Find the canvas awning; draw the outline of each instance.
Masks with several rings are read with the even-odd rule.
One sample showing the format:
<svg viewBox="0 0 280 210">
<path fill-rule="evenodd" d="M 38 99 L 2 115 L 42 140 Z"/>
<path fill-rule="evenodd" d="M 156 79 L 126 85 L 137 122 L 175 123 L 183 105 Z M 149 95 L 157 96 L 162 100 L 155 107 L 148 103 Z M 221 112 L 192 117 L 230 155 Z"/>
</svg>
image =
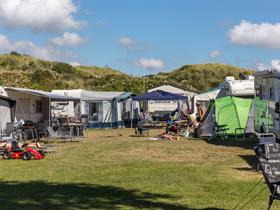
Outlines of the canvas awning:
<svg viewBox="0 0 280 210">
<path fill-rule="evenodd" d="M 157 101 L 166 100 L 187 100 L 188 98 L 187 96 L 183 96 L 178 94 L 171 93 L 160 90 L 155 90 L 157 91 L 148 92 L 138 96 L 132 98 L 132 100 L 137 101 L 144 101 L 153 100 Z"/>
<path fill-rule="evenodd" d="M 210 91 L 196 95 L 195 97 L 194 95 L 194 100 L 197 101 L 210 101 L 212 99 L 218 98 L 216 97 L 219 95 L 220 91 L 220 89 L 216 89 L 211 91 Z"/>
<path fill-rule="evenodd" d="M 119 102 L 120 101 L 128 100 L 126 99 L 133 96 L 136 96 L 131 92 L 126 92 L 114 98 L 115 100 Z"/>
<path fill-rule="evenodd" d="M 28 89 L 22 88 L 9 87 L 5 87 L 5 90 L 12 91 L 22 92 L 23 93 L 35 95 L 51 99 L 51 101 L 70 101 L 79 100 L 78 98 L 62 95 L 55 93 L 39 90 Z"/>
<path fill-rule="evenodd" d="M 5 129 L 7 123 L 14 123 L 15 117 L 16 101 L 17 100 L 12 98 L 4 96 L 0 96 L 0 119 L 1 117 L 0 125 L 0 129 Z"/>
</svg>

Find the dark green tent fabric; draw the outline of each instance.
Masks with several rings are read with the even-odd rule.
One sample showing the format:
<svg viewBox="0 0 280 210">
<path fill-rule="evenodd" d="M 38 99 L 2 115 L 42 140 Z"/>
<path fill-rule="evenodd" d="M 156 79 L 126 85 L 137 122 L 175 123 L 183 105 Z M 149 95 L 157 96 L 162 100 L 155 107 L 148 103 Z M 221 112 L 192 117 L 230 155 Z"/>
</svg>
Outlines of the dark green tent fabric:
<svg viewBox="0 0 280 210">
<path fill-rule="evenodd" d="M 272 118 L 269 112 L 268 100 L 262 100 L 258 97 L 255 97 L 253 101 L 254 107 L 254 127 L 256 131 L 261 132 L 261 127 L 262 125 L 265 132 L 269 132 L 269 129 L 272 128 Z"/>
<path fill-rule="evenodd" d="M 234 97 L 230 96 L 226 96 L 226 97 L 216 99 L 214 103 L 215 107 L 215 113 L 216 121 L 218 125 L 227 125 L 228 130 L 227 133 L 230 134 L 235 134 L 236 127 L 237 128 L 241 128 L 245 129 L 247 124 L 249 113 L 251 108 L 252 100 L 253 99 L 247 99 Z"/>
</svg>

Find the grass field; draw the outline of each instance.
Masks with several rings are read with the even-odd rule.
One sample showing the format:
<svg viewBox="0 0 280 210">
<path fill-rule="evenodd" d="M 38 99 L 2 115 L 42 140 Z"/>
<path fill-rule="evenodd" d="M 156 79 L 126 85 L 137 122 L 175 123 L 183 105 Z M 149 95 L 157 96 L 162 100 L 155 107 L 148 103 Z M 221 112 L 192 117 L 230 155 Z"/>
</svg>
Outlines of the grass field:
<svg viewBox="0 0 280 210">
<path fill-rule="evenodd" d="M 10 161 L 0 160 L 0 209 L 52 209 L 56 210 L 69 209 L 177 209 L 232 209 L 237 202 L 251 189 L 262 176 L 259 172 L 255 172 L 256 162 L 251 146 L 255 143 L 251 141 L 237 141 L 228 140 L 224 142 L 216 141 L 211 144 L 202 140 L 191 140 L 181 139 L 177 141 L 153 141 L 142 138 L 129 136 L 134 132 L 129 129 L 115 129 L 113 130 L 90 130 L 88 139 L 83 142 L 60 144 L 61 151 L 48 155 L 45 160 L 35 161 L 9 160 Z M 269 190 L 265 189 L 258 197 L 251 202 L 243 209 L 266 209 L 268 201 Z M 271 209 L 280 209 L 280 202 L 276 201 Z M 262 183 L 256 189 L 256 193 L 267 185 Z M 154 130 L 153 135 L 158 134 L 162 131 Z"/>
</svg>

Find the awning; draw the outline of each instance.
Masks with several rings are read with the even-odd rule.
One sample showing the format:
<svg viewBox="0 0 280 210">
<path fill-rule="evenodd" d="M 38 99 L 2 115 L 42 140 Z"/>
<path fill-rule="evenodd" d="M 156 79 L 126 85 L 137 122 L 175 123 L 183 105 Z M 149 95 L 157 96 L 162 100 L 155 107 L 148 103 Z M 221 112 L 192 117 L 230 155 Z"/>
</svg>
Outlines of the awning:
<svg viewBox="0 0 280 210">
<path fill-rule="evenodd" d="M 80 99 L 73 97 L 62 95 L 45 91 L 39 90 L 30 89 L 20 88 L 9 87 L 5 87 L 5 90 L 11 91 L 15 91 L 38 96 L 49 98 L 53 101 L 71 101 L 80 100 Z"/>
<path fill-rule="evenodd" d="M 136 96 L 131 92 L 126 92 L 114 98 L 116 101 L 123 101 L 127 100 L 127 98 L 134 96 Z"/>
<path fill-rule="evenodd" d="M 155 101 L 162 100 L 187 100 L 188 98 L 187 96 L 183 96 L 178 94 L 175 94 L 167 92 L 160 90 L 155 90 L 157 91 L 148 92 L 138 96 L 132 98 L 132 100 L 138 101 L 142 101 L 155 100 Z"/>
</svg>

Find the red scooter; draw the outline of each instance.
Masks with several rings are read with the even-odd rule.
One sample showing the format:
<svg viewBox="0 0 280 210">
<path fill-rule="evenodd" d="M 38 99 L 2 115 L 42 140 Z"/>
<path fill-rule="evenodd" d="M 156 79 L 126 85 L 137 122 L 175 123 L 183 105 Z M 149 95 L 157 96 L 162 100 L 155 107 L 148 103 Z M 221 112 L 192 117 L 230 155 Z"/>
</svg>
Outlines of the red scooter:
<svg viewBox="0 0 280 210">
<path fill-rule="evenodd" d="M 28 146 L 20 148 L 18 144 L 18 142 L 14 141 L 11 142 L 11 147 L 6 147 L 3 153 L 3 159 L 7 160 L 12 159 L 16 159 L 31 160 L 32 158 L 36 160 L 42 159 L 46 156 L 45 155 L 41 149 L 36 149 Z"/>
</svg>

